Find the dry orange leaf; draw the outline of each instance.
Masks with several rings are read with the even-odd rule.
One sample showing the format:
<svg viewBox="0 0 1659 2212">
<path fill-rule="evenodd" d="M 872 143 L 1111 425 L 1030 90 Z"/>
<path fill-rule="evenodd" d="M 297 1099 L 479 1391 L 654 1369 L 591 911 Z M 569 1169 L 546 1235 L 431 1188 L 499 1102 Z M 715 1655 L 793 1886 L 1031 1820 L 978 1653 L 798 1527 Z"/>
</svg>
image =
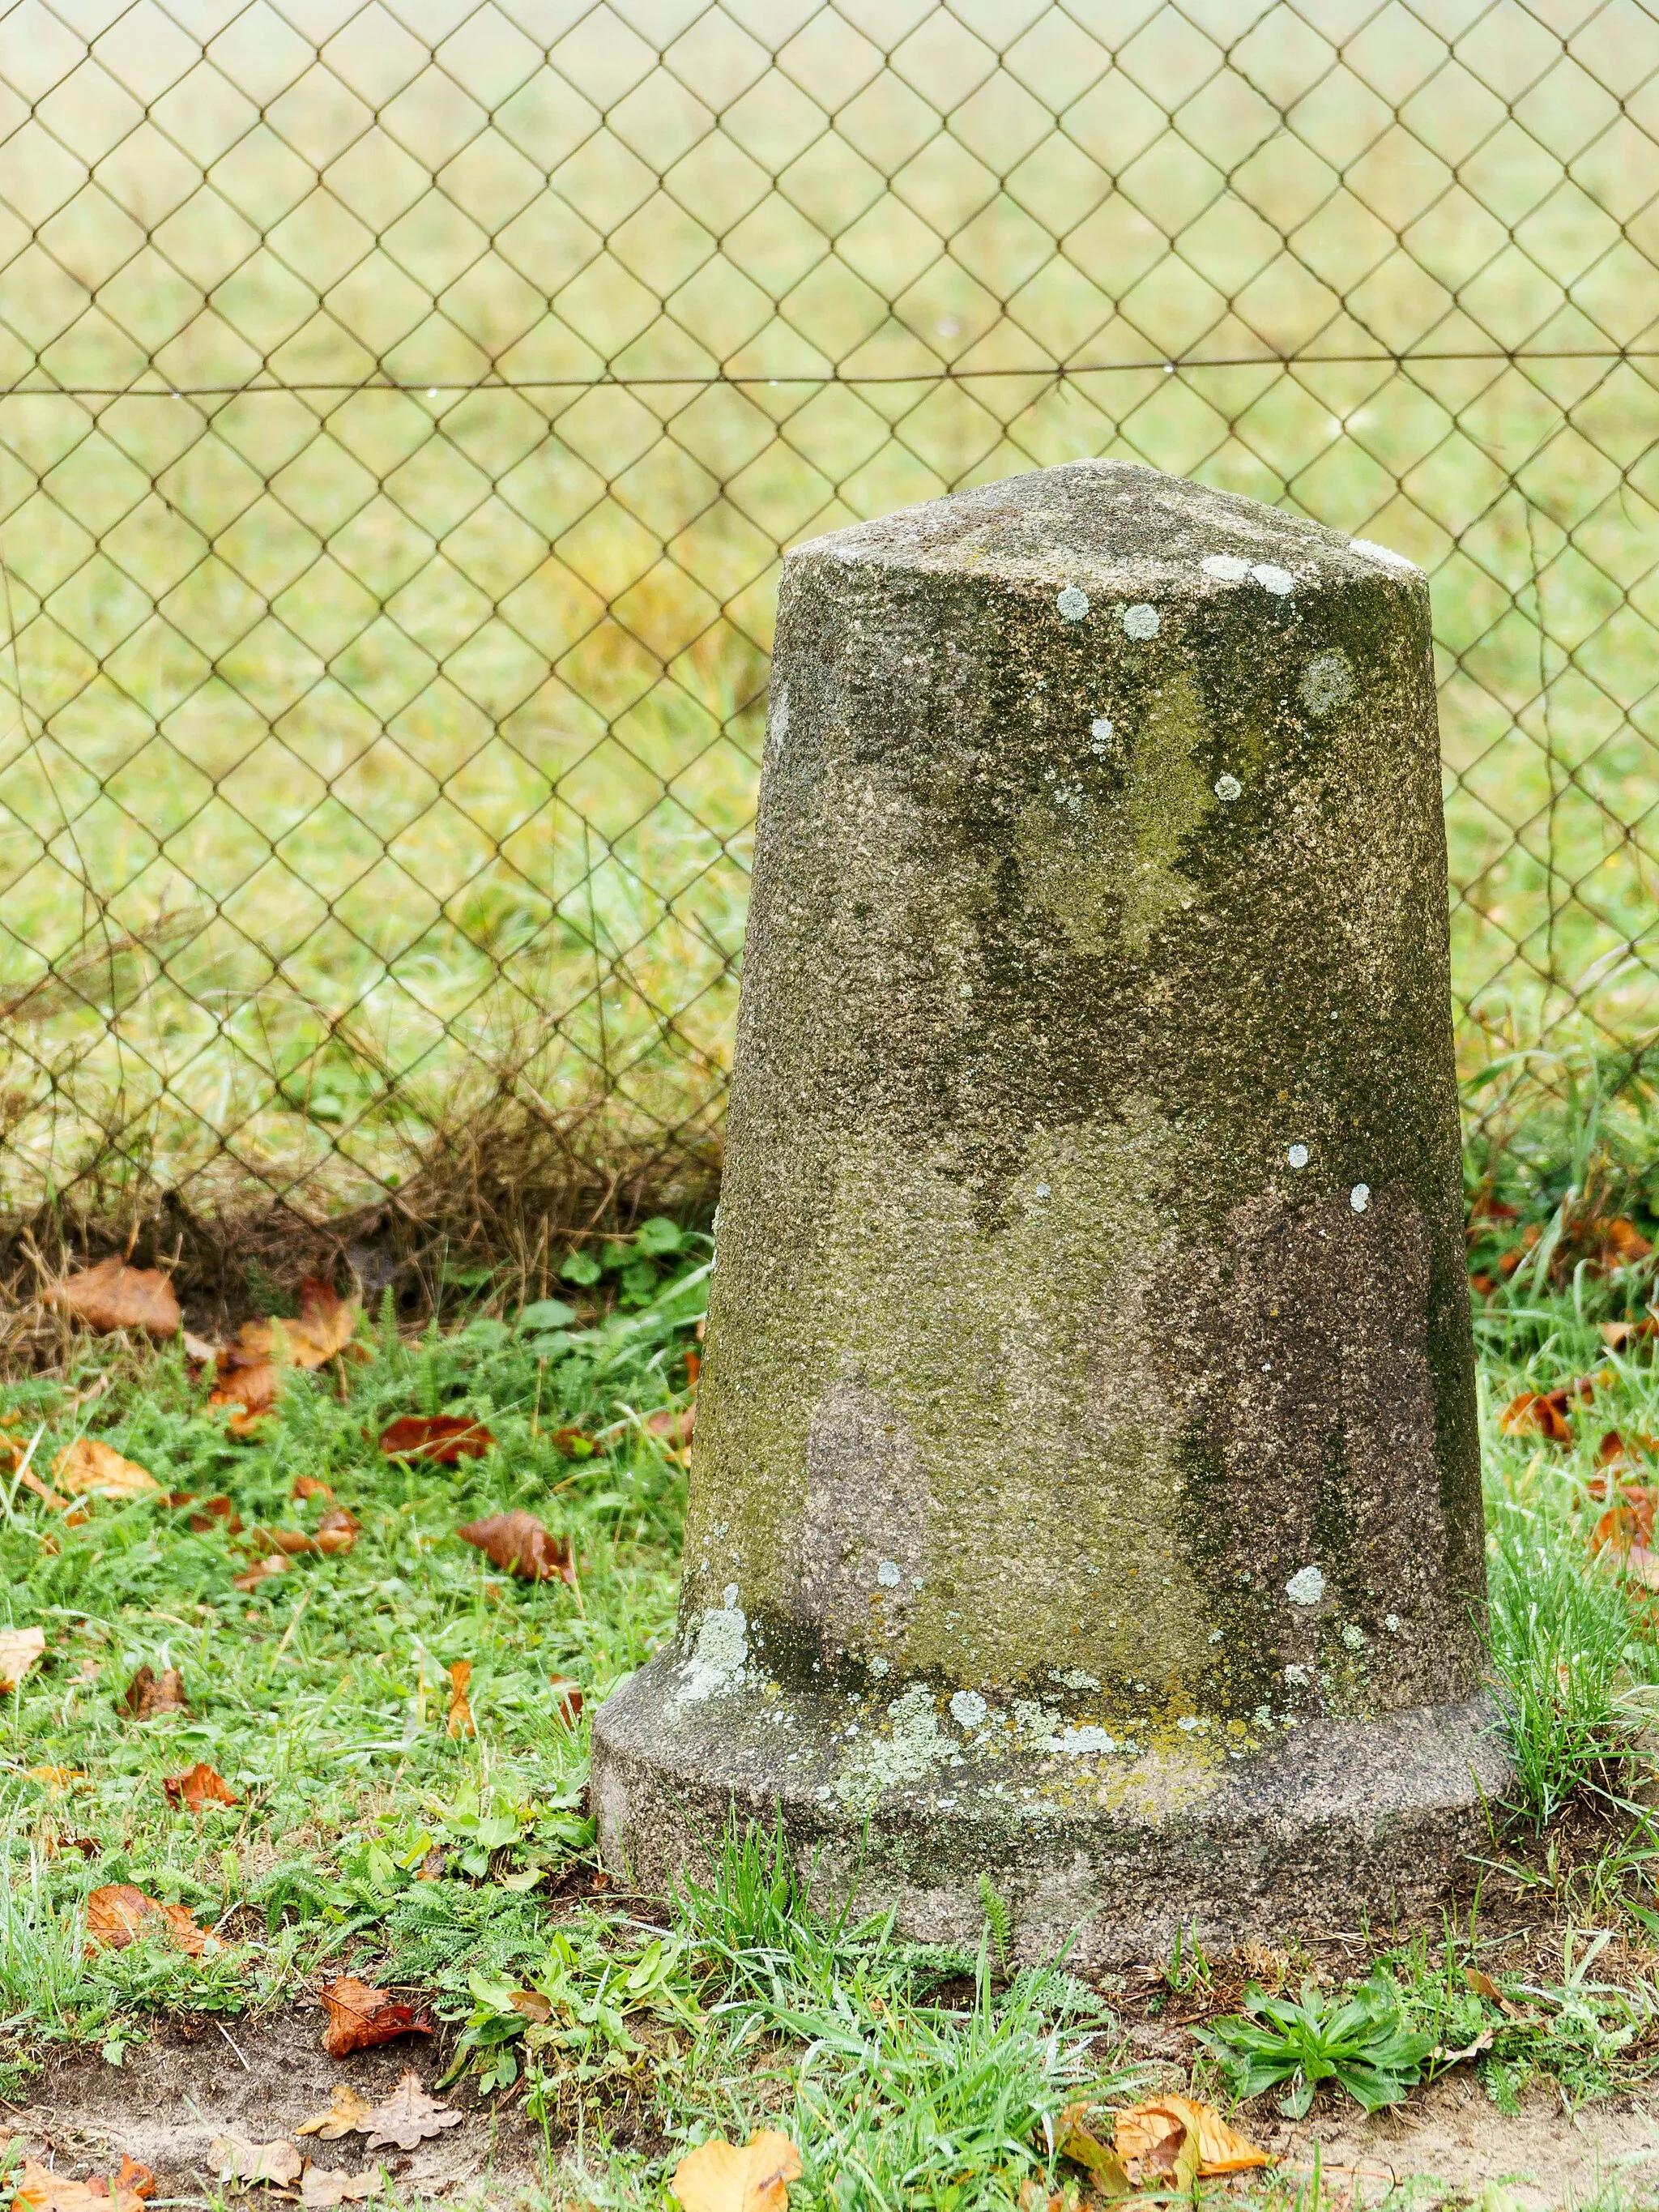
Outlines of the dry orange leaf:
<svg viewBox="0 0 1659 2212">
<path fill-rule="evenodd" d="M 304 2212 L 331 2212 L 342 2203 L 359 2202 L 380 2192 L 386 2184 L 385 2170 L 377 2165 L 356 2173 L 311 2165 L 307 2167 L 301 2181 L 299 2200 Z"/>
<path fill-rule="evenodd" d="M 139 2212 L 157 2185 L 152 2171 L 123 2154 L 112 2191 L 108 2178 L 100 2175 L 82 2183 L 56 2172 L 27 2158 L 13 2183 L 12 2212 Z"/>
<path fill-rule="evenodd" d="M 647 1416 L 643 1425 L 647 1433 L 674 1447 L 684 1447 L 692 1442 L 696 1419 L 696 1405 L 691 1404 L 681 1408 L 660 1408 Z"/>
<path fill-rule="evenodd" d="M 189 1518 L 188 1526 L 193 1533 L 204 1534 L 220 1527 L 228 1534 L 240 1534 L 243 1524 L 230 1497 L 221 1494 L 202 1502 Z M 177 1496 L 171 1500 L 176 1506 L 195 1502 L 187 1497 Z"/>
<path fill-rule="evenodd" d="M 52 1474 L 60 1491 L 68 1496 L 92 1495 L 111 1499 L 125 1499 L 160 1494 L 161 1486 L 145 1468 L 128 1459 L 100 1439 L 83 1435 L 58 1454 L 52 1464 Z"/>
<path fill-rule="evenodd" d="M 1166 2144 L 1172 2150 L 1180 2148 L 1170 2140 L 1179 2131 L 1183 2139 L 1195 2138 L 1198 2145 L 1198 2177 L 1213 2178 L 1271 2165 L 1273 2157 L 1229 2126 L 1213 2108 L 1172 2094 L 1139 2105 L 1115 2115 L 1114 2146 L 1121 2160 L 1141 2160 L 1162 2166 L 1161 2151 Z"/>
<path fill-rule="evenodd" d="M 268 1579 L 283 1574 L 288 1571 L 289 1561 L 285 1555 L 276 1553 L 259 1559 L 232 1577 L 232 1586 L 240 1591 L 250 1593 Z"/>
<path fill-rule="evenodd" d="M 422 2140 L 460 2124 L 464 2114 L 428 2094 L 413 2069 L 405 2071 L 385 2100 L 368 2113 L 363 2123 L 367 2149 L 394 2146 L 404 2150 L 411 2150 Z"/>
<path fill-rule="evenodd" d="M 453 1739 L 476 1736 L 476 1724 L 467 1693 L 472 1663 L 465 1658 L 453 1662 L 449 1668 L 450 1692 L 447 1733 Z"/>
<path fill-rule="evenodd" d="M 314 1497 L 319 1497 L 331 1503 L 335 1500 L 335 1492 L 328 1484 L 319 1478 L 302 1473 L 295 1478 L 291 1494 L 295 1500 L 303 1500 Z"/>
<path fill-rule="evenodd" d="M 119 1709 L 136 1719 L 146 1720 L 160 1713 L 190 1711 L 179 1670 L 169 1667 L 158 1677 L 147 1662 L 137 1668 L 119 1703 Z"/>
<path fill-rule="evenodd" d="M 296 2136 L 315 2135 L 323 2140 L 336 2140 L 350 2132 L 360 2131 L 369 2123 L 373 2107 L 348 2084 L 341 2083 L 335 2086 L 330 2107 L 312 2116 L 295 2128 Z"/>
<path fill-rule="evenodd" d="M 788 2183 L 800 2177 L 803 2168 L 799 2153 L 788 2137 L 775 2130 L 757 2130 L 741 2148 L 716 2136 L 678 2160 L 669 2190 L 687 2212 L 787 2212 Z"/>
<path fill-rule="evenodd" d="M 380 1449 L 386 1456 L 454 1466 L 462 1458 L 482 1458 L 495 1443 L 492 1433 L 478 1421 L 455 1416 L 404 1416 L 392 1423 L 380 1437 Z"/>
<path fill-rule="evenodd" d="M 330 2016 L 321 2041 L 325 2051 L 336 2058 L 380 2045 L 407 2033 L 432 2033 L 431 2023 L 408 2004 L 391 1998 L 386 1991 L 348 1975 L 323 1984 L 319 1992 Z"/>
<path fill-rule="evenodd" d="M 164 1778 L 162 1789 L 169 1802 L 198 1814 L 210 1803 L 233 1805 L 241 1802 L 237 1795 L 208 1762 L 199 1760 L 190 1769 L 178 1776 Z"/>
<path fill-rule="evenodd" d="M 550 1678 L 550 1686 L 554 1694 L 556 1706 L 562 1708 L 562 1716 L 568 1725 L 574 1727 L 582 1712 L 584 1698 L 582 1688 L 572 1678 L 556 1674 Z"/>
<path fill-rule="evenodd" d="M 568 1537 L 554 1537 L 536 1516 L 526 1510 L 519 1510 L 483 1518 L 460 1528 L 456 1533 L 464 1540 L 483 1551 L 494 1565 L 522 1577 L 540 1580 L 557 1577 L 572 1584 L 576 1579 Z"/>
<path fill-rule="evenodd" d="M 1539 1435 L 1564 1446 L 1572 1442 L 1572 1431 L 1568 1416 L 1568 1393 L 1565 1389 L 1547 1393 L 1524 1392 L 1516 1396 L 1499 1415 L 1499 1432 L 1508 1435 Z"/>
<path fill-rule="evenodd" d="M 245 1437 L 276 1401 L 285 1369 L 315 1369 L 350 1347 L 362 1312 L 356 1300 L 342 1300 L 331 1285 L 308 1278 L 301 1285 L 301 1312 L 297 1319 L 272 1318 L 244 1323 L 235 1343 L 218 1353 L 216 1381 L 208 1405 L 238 1407 L 228 1425 L 231 1433 Z"/>
<path fill-rule="evenodd" d="M 181 1905 L 159 1903 L 131 1884 L 119 1884 L 96 1888 L 87 1897 L 85 1912 L 87 1949 L 123 1949 L 149 1927 L 165 1928 L 176 1948 L 192 1957 L 201 1955 L 211 1940 Z"/>
<path fill-rule="evenodd" d="M 258 1528 L 251 1532 L 251 1541 L 259 1550 L 294 1556 L 317 1553 L 333 1557 L 350 1550 L 362 1529 L 359 1523 L 347 1510 L 335 1505 L 324 1514 L 314 1535 L 303 1531 Z"/>
<path fill-rule="evenodd" d="M 169 1279 L 158 1270 L 132 1268 L 119 1258 L 110 1258 L 53 1287 L 45 1295 L 99 1334 L 132 1328 L 159 1337 L 169 1337 L 179 1332 L 183 1316 Z"/>
<path fill-rule="evenodd" d="M 15 1690 L 27 1672 L 42 1657 L 46 1645 L 45 1632 L 37 1626 L 25 1628 L 0 1631 L 0 1692 Z"/>
</svg>

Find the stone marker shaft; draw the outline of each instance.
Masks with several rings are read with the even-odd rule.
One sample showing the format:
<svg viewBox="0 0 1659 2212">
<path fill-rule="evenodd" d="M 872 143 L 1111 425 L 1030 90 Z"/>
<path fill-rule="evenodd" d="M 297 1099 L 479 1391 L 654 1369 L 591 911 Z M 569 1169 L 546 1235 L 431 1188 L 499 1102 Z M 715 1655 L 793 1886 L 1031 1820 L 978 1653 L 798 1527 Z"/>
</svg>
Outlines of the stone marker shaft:
<svg viewBox="0 0 1659 2212">
<path fill-rule="evenodd" d="M 1363 1907 L 1425 1895 L 1442 1876 L 1476 1791 L 1503 1778 L 1475 1685 L 1484 1560 L 1448 978 L 1445 858 L 1426 585 L 1410 563 L 1296 517 L 1124 464 L 1076 463 L 840 532 L 789 556 L 781 605 L 739 1032 L 677 1644 L 602 1711 L 596 1729 L 596 1793 L 606 1851 L 659 1875 L 736 1809 L 771 1819 L 926 1933 L 976 1924 L 978 1872 L 1012 1882 L 1030 1949 L 1087 1914 L 1099 1957 L 1194 1926 L 1223 1935 L 1285 1924 L 1297 1885 L 1313 1875 Z"/>
</svg>

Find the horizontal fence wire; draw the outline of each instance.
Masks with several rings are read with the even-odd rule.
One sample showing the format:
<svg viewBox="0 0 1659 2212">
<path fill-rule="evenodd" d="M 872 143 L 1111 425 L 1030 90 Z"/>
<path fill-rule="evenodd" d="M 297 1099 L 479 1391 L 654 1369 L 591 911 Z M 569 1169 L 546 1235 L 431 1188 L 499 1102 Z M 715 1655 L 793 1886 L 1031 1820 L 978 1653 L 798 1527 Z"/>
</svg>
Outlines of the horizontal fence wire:
<svg viewBox="0 0 1659 2212">
<path fill-rule="evenodd" d="M 612 1191 L 644 1168 L 712 1173 L 731 1049 L 776 569 L 787 545 L 896 506 L 1080 454 L 1131 457 L 1292 507 L 1411 555 L 1433 579 L 1462 1053 L 1468 1076 L 1639 1052 L 1655 1027 L 1659 462 L 1659 15 L 1642 0 L 17 0 L 0 11 L 0 1210 L 123 1219 L 163 1200 L 221 1220 L 276 1203 L 321 1222 L 411 1191 L 462 1132 L 536 1146 Z"/>
</svg>

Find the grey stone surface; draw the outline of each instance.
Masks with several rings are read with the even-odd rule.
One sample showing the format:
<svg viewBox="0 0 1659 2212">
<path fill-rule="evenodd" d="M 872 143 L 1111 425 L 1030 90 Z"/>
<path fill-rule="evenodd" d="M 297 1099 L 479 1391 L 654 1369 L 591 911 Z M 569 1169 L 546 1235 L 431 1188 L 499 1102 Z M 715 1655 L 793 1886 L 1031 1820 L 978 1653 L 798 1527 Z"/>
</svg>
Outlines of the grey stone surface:
<svg viewBox="0 0 1659 2212">
<path fill-rule="evenodd" d="M 1445 860 L 1426 585 L 1413 567 L 1293 516 L 1128 465 L 1086 462 L 1040 471 L 835 534 L 791 555 L 782 585 L 743 999 L 676 1644 L 597 1716 L 594 1787 L 606 1854 L 659 1876 L 722 1807 L 783 1802 L 803 1851 L 872 1820 L 865 1883 L 896 1882 L 920 1920 L 1028 1853 L 1051 1898 L 1093 1899 L 1100 1945 L 1158 1929 L 1189 1895 L 1221 1926 L 1293 1925 L 1316 1876 L 1372 1911 L 1434 1888 L 1499 1754 L 1474 1717 L 1483 1547 L 1449 1002 Z M 998 1826 L 996 1788 L 950 1789 L 932 1745 L 977 1707 L 1044 1814 Z"/>
</svg>

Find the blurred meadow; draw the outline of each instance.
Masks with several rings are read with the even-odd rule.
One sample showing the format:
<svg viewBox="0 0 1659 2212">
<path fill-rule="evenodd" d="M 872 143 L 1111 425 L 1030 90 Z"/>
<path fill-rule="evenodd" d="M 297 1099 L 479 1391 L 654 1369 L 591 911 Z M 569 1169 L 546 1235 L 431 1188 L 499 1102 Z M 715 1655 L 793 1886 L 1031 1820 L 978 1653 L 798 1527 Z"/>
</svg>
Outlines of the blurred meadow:
<svg viewBox="0 0 1659 2212">
<path fill-rule="evenodd" d="M 319 1222 L 406 1192 L 494 1130 L 599 1203 L 665 1175 L 688 1200 L 712 1186 L 732 1024 L 775 572 L 787 544 L 950 488 L 1083 454 L 1122 454 L 1301 509 L 1412 555 L 1434 578 L 1462 1049 L 1477 1115 L 1567 1059 L 1640 1049 L 1655 1022 L 1655 731 L 1659 15 L 1646 3 L 1337 0 L 22 0 L 0 15 L 0 1204 L 110 1226 L 172 1203 L 223 1220 L 280 1202 Z"/>
</svg>

